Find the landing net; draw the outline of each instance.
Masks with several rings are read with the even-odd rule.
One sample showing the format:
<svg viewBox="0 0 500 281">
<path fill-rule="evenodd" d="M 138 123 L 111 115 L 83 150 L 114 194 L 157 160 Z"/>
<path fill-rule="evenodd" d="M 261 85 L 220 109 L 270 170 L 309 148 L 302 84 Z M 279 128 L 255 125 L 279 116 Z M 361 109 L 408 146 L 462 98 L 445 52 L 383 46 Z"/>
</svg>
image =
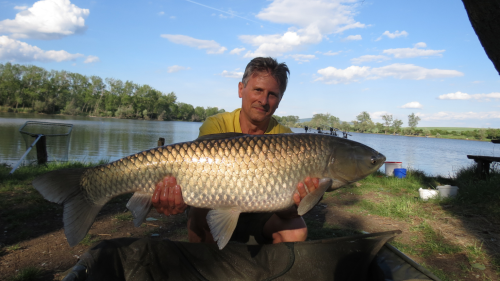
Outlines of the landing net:
<svg viewBox="0 0 500 281">
<path fill-rule="evenodd" d="M 70 142 L 70 137 L 73 125 L 65 123 L 39 122 L 37 121 L 27 121 L 19 130 L 24 140 L 26 149 L 30 147 L 30 146 L 40 133 L 46 136 L 46 148 L 48 157 L 47 161 L 68 161 L 69 146 Z M 37 161 L 37 150 L 35 145 L 32 150 L 28 154 L 24 160 L 29 163 Z"/>
</svg>

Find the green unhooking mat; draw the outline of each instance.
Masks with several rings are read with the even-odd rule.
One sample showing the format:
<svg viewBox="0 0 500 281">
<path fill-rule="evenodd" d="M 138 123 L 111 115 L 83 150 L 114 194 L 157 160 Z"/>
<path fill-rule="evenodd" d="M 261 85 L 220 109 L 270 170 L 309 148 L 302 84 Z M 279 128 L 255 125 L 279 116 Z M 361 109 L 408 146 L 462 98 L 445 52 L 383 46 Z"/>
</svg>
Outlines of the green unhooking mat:
<svg viewBox="0 0 500 281">
<path fill-rule="evenodd" d="M 103 241 L 85 253 L 77 264 L 63 280 L 67 281 L 86 280 L 125 280 L 129 281 L 164 280 L 300 280 L 308 281 L 337 280 L 437 280 L 429 273 L 411 266 L 388 253 L 381 250 L 385 243 L 394 238 L 400 231 L 387 232 L 321 240 L 267 245 L 249 245 L 230 242 L 223 250 L 219 250 L 216 244 L 177 242 L 167 240 L 157 241 L 146 239 L 123 238 Z M 382 256 L 376 255 L 382 251 Z"/>
</svg>

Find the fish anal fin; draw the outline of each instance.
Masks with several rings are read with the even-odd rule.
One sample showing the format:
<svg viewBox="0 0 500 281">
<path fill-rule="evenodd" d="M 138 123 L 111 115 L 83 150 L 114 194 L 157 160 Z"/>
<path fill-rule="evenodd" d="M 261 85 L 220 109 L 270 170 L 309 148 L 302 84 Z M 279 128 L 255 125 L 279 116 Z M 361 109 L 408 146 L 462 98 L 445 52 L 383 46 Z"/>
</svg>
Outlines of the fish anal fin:
<svg viewBox="0 0 500 281">
<path fill-rule="evenodd" d="M 330 178 L 323 178 L 319 180 L 319 184 L 318 188 L 304 197 L 301 201 L 299 205 L 297 210 L 298 214 L 302 216 L 303 215 L 312 209 L 319 201 L 325 192 L 327 190 L 331 188 L 334 183 L 334 180 Z"/>
<path fill-rule="evenodd" d="M 239 216 L 241 212 L 239 208 L 235 207 L 227 207 L 229 208 L 224 208 L 212 210 L 209 211 L 207 215 L 207 221 L 212 235 L 215 241 L 217 241 L 218 247 L 222 250 L 226 245 L 229 241 L 236 227 Z"/>
<path fill-rule="evenodd" d="M 131 212 L 134 217 L 134 225 L 137 227 L 141 226 L 141 225 L 145 219 L 151 208 L 152 202 L 151 203 L 152 198 L 151 194 L 146 193 L 138 191 L 133 195 L 128 202 L 126 206 Z"/>
</svg>

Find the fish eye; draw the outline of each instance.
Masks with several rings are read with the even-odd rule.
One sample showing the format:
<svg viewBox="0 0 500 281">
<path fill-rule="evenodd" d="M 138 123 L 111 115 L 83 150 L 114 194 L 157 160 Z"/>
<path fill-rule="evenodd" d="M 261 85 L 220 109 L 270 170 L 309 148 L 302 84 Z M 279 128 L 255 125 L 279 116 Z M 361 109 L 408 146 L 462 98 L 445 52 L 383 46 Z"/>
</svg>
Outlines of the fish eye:
<svg viewBox="0 0 500 281">
<path fill-rule="evenodd" d="M 376 158 L 374 157 L 371 158 L 371 163 L 374 164 L 378 163 L 377 162 Z"/>
</svg>

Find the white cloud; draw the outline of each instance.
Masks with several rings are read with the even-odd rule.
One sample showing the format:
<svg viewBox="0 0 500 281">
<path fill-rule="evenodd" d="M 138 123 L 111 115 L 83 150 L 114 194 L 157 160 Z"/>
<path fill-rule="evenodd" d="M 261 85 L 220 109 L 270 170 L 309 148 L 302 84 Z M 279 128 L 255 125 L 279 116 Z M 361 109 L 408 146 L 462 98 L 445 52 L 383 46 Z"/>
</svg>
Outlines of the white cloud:
<svg viewBox="0 0 500 281">
<path fill-rule="evenodd" d="M 404 30 L 400 32 L 397 30 L 393 33 L 388 32 L 390 31 L 385 31 L 380 37 L 375 40 L 378 41 L 382 39 L 382 36 L 386 36 L 391 39 L 392 39 L 403 36 L 405 37 L 408 36 L 408 33 L 405 31 Z"/>
<path fill-rule="evenodd" d="M 364 56 L 359 56 L 361 57 L 351 59 L 351 63 L 356 64 L 361 64 L 365 62 L 369 62 L 373 61 L 380 62 L 391 59 L 389 57 L 381 55 L 362 55 Z"/>
<path fill-rule="evenodd" d="M 292 57 L 295 61 L 304 62 L 308 62 L 312 59 L 314 59 L 317 57 L 314 55 L 299 54 L 295 54 L 293 55 L 289 55 L 286 57 Z"/>
<path fill-rule="evenodd" d="M 329 56 L 334 56 L 340 54 L 342 51 L 335 52 L 329 51 L 325 53 L 321 53 L 324 55 Z"/>
<path fill-rule="evenodd" d="M 441 58 L 442 54 L 440 54 L 446 51 L 444 50 L 440 50 L 421 49 L 419 48 L 425 48 L 426 46 L 425 42 L 420 42 L 416 44 L 415 44 L 413 48 L 406 48 L 388 49 L 383 51 L 383 53 L 392 55 L 396 58 L 410 58 L 422 56 L 440 56 Z"/>
<path fill-rule="evenodd" d="M 233 71 L 228 71 L 224 70 L 223 72 L 218 75 L 220 75 L 224 77 L 231 78 L 235 78 L 240 79 L 242 78 L 244 73 L 243 72 Z"/>
<path fill-rule="evenodd" d="M 344 69 L 338 69 L 332 66 L 317 71 L 321 76 L 314 81 L 320 81 L 327 84 L 334 84 L 356 82 L 363 79 L 378 79 L 386 77 L 392 77 L 398 79 L 407 79 L 414 80 L 431 79 L 452 77 L 463 76 L 463 73 L 455 70 L 429 69 L 411 64 L 400 64 L 398 63 L 376 68 L 372 68 L 365 66 L 362 67 L 358 66 L 351 66 Z"/>
<path fill-rule="evenodd" d="M 191 69 L 190 67 L 186 67 L 177 65 L 173 65 L 173 66 L 168 67 L 168 73 L 173 73 L 183 70 L 187 70 Z"/>
<path fill-rule="evenodd" d="M 471 99 L 471 95 L 459 91 L 454 93 L 444 94 L 439 96 L 438 99 L 443 100 L 464 100 Z"/>
<path fill-rule="evenodd" d="M 231 53 L 229 54 L 234 54 L 239 55 L 240 53 L 241 52 L 247 49 L 245 48 L 235 48 L 229 52 Z"/>
<path fill-rule="evenodd" d="M 41 0 L 33 4 L 33 6 L 16 14 L 15 19 L 12 20 L 8 19 L 0 21 L 0 33 L 11 33 L 11 38 L 29 38 L 49 40 L 53 39 L 57 39 L 77 33 L 82 33 L 86 30 L 85 19 L 89 14 L 89 10 L 77 7 L 68 0 Z"/>
<path fill-rule="evenodd" d="M 206 49 L 208 54 L 221 54 L 225 52 L 227 48 L 222 46 L 214 40 L 205 40 L 197 39 L 184 35 L 163 34 L 160 36 L 167 39 L 172 43 L 184 45 L 201 49 Z"/>
<path fill-rule="evenodd" d="M 362 40 L 362 39 L 361 35 L 350 35 L 345 38 L 341 40 L 343 41 L 353 41 Z"/>
<path fill-rule="evenodd" d="M 84 56 L 81 54 L 72 54 L 67 52 L 63 50 L 57 51 L 53 50 L 45 51 L 35 46 L 30 45 L 24 42 L 9 38 L 6 36 L 0 36 L 0 61 L 21 62 L 30 62 L 34 61 L 47 62 L 57 62 L 74 60 L 79 57 Z"/>
<path fill-rule="evenodd" d="M 481 101 L 489 101 L 492 99 L 496 100 L 500 99 L 500 93 L 495 92 L 487 94 L 477 94 L 469 95 L 469 94 L 458 91 L 458 92 L 440 95 L 437 99 L 444 100 L 464 100 L 475 99 Z"/>
<path fill-rule="evenodd" d="M 439 120 L 456 120 L 479 119 L 495 119 L 500 118 L 500 111 L 491 111 L 489 112 L 440 112 L 432 114 L 425 114 L 417 113 L 416 115 L 420 117 L 421 119 L 426 121 Z"/>
<path fill-rule="evenodd" d="M 90 55 L 85 59 L 84 63 L 89 63 L 100 62 L 100 59 L 96 56 Z"/>
<path fill-rule="evenodd" d="M 163 16 L 165 14 L 164 11 L 160 11 L 158 14 L 159 16 Z"/>
<path fill-rule="evenodd" d="M 377 112 L 373 112 L 373 113 L 371 112 L 369 113 L 371 118 L 374 119 L 378 120 L 382 120 L 382 116 L 386 114 L 391 115 L 392 115 L 392 114 L 386 111 L 379 111 Z"/>
<path fill-rule="evenodd" d="M 415 109 L 418 108 L 423 108 L 423 105 L 416 101 L 411 102 L 407 103 L 400 107 L 403 108 Z"/>
<path fill-rule="evenodd" d="M 168 18 L 172 19 L 176 19 L 176 16 L 171 16 Z"/>
<path fill-rule="evenodd" d="M 14 9 L 19 10 L 25 10 L 29 7 L 27 6 L 15 6 Z"/>
<path fill-rule="evenodd" d="M 288 29 L 288 31 L 282 34 L 262 35 L 241 35 L 239 39 L 246 43 L 256 47 L 255 51 L 246 53 L 244 57 L 269 56 L 279 56 L 285 53 L 300 49 L 301 46 L 311 44 L 317 44 L 321 42 L 324 36 L 334 33 L 339 33 L 349 29 L 366 27 L 365 25 L 354 20 L 357 4 L 350 4 L 354 1 L 336 0 L 312 0 L 308 1 L 296 0 L 274 0 L 269 6 L 260 11 L 257 17 L 262 20 L 278 23 L 294 25 Z"/>
</svg>

